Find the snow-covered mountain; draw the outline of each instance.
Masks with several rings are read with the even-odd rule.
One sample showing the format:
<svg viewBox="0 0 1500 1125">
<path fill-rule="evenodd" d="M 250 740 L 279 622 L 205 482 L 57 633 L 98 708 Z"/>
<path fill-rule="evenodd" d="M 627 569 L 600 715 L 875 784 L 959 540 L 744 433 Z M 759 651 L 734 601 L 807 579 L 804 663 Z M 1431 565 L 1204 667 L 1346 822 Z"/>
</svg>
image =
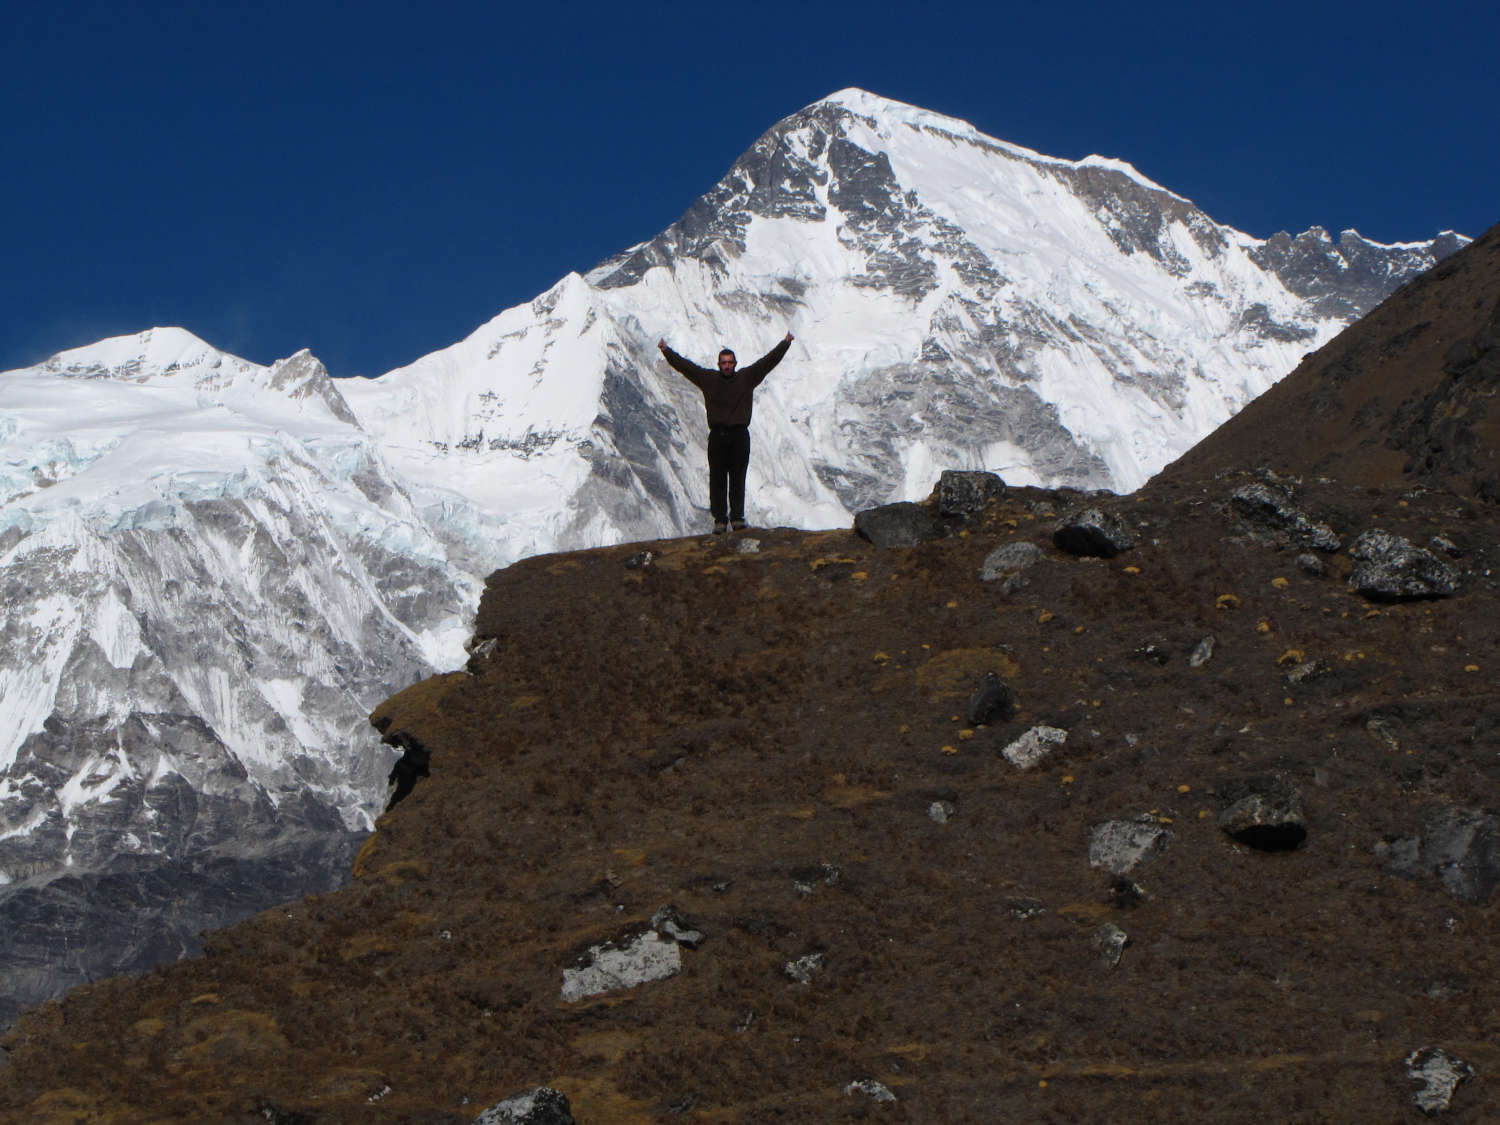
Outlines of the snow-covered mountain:
<svg viewBox="0 0 1500 1125">
<path fill-rule="evenodd" d="M 38 920 L 98 893 L 98 878 L 134 879 L 141 903 L 156 902 L 189 875 L 246 895 L 203 893 L 209 921 L 315 885 L 249 875 L 244 865 L 367 828 L 383 797 L 389 763 L 364 718 L 384 695 L 432 671 L 455 667 L 482 575 L 525 554 L 705 529 L 704 417 L 698 393 L 659 360 L 658 337 L 705 364 L 727 343 L 748 363 L 791 329 L 797 343 L 756 396 L 749 516 L 760 523 L 843 526 L 864 506 L 926 495 L 941 468 L 990 468 L 1012 483 L 1134 489 L 1393 289 L 1466 241 L 1456 234 L 1393 247 L 1319 230 L 1262 240 L 1228 229 L 1118 160 L 1057 160 L 992 139 L 953 119 L 848 89 L 779 122 L 674 226 L 479 327 L 469 338 L 377 379 L 333 380 L 306 351 L 266 368 L 221 353 L 181 329 L 157 329 L 68 352 L 0 378 L 0 898 L 11 939 L 0 943 L 0 993 L 30 997 L 122 961 L 78 938 L 44 949 Z M 176 947 L 134 932 L 131 947 Z"/>
</svg>

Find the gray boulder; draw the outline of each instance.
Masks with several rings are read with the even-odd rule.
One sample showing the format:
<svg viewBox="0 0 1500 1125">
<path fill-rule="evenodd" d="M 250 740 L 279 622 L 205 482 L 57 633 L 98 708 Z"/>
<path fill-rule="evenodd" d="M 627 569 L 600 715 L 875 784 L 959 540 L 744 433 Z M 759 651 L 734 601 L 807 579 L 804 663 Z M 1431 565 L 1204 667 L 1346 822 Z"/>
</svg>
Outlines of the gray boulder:
<svg viewBox="0 0 1500 1125">
<path fill-rule="evenodd" d="M 1220 828 L 1240 843 L 1261 851 L 1289 851 L 1301 846 L 1307 837 L 1307 833 L 1300 791 L 1283 779 L 1256 788 L 1240 797 L 1222 810 L 1218 818 Z"/>
<path fill-rule="evenodd" d="M 1349 579 L 1349 588 L 1372 601 L 1401 601 L 1450 597 L 1457 591 L 1457 573 L 1453 568 L 1426 549 L 1417 547 L 1403 537 L 1377 528 L 1363 533 L 1350 548 L 1350 553 L 1358 562 Z"/>
<path fill-rule="evenodd" d="M 1091 837 L 1089 855 L 1090 865 L 1118 877 L 1124 877 L 1136 868 L 1159 856 L 1170 843 L 1172 833 L 1158 823 L 1154 816 L 1143 814 L 1135 819 L 1118 819 L 1105 822 L 1095 827 Z"/>
<path fill-rule="evenodd" d="M 1477 811 L 1450 807 L 1441 811 L 1432 823 L 1416 835 L 1398 841 L 1389 847 L 1389 857 L 1394 871 L 1408 877 L 1436 876 L 1452 896 L 1464 902 L 1478 905 L 1487 902 L 1500 880 L 1500 818 Z"/>
<path fill-rule="evenodd" d="M 1338 535 L 1326 524 L 1313 520 L 1297 507 L 1289 493 L 1261 482 L 1255 482 L 1235 488 L 1229 497 L 1231 509 L 1244 520 L 1258 530 L 1269 533 L 1279 542 L 1295 544 L 1330 553 L 1338 550 L 1341 545 Z"/>
<path fill-rule="evenodd" d="M 1006 485 L 994 472 L 947 470 L 941 473 L 937 490 L 939 514 L 946 517 L 960 517 L 967 520 L 981 513 L 1006 494 Z"/>
<path fill-rule="evenodd" d="M 632 937 L 622 938 L 591 947 L 563 972 L 562 1000 L 571 1003 L 588 997 L 673 977 L 681 971 L 682 959 L 678 942 L 651 929 Z"/>
<path fill-rule="evenodd" d="M 1016 541 L 997 548 L 988 555 L 983 562 L 980 577 L 985 582 L 1000 580 L 1016 588 L 1025 583 L 1020 578 L 1021 573 L 1045 557 L 1042 549 L 1030 541 Z"/>
<path fill-rule="evenodd" d="M 993 721 L 1003 721 L 1012 717 L 1018 709 L 1013 689 L 993 671 L 985 675 L 965 706 L 965 720 L 971 725 L 987 724 Z"/>
<path fill-rule="evenodd" d="M 920 543 L 947 537 L 950 533 L 950 526 L 931 508 L 923 504 L 908 502 L 898 502 L 859 512 L 855 517 L 854 528 L 859 535 L 880 548 L 903 548 L 915 546 Z"/>
<path fill-rule="evenodd" d="M 1129 532 L 1118 518 L 1094 506 L 1077 510 L 1065 516 L 1054 528 L 1053 543 L 1061 550 L 1074 556 L 1111 558 L 1133 547 L 1134 541 Z"/>
<path fill-rule="evenodd" d="M 1037 765 L 1057 746 L 1065 744 L 1068 731 L 1055 727 L 1040 725 L 1029 730 L 1002 749 L 1001 754 L 1008 762 L 1022 770 L 1030 769 Z"/>
<path fill-rule="evenodd" d="M 1099 953 L 1101 964 L 1107 968 L 1113 968 L 1118 965 L 1125 947 L 1129 941 L 1127 933 L 1113 923 L 1104 923 L 1094 932 L 1094 944 Z"/>
<path fill-rule="evenodd" d="M 474 1125 L 576 1125 L 568 1099 L 558 1090 L 548 1087 L 539 1087 L 530 1091 L 510 1097 L 486 1109 L 475 1120 Z"/>
</svg>

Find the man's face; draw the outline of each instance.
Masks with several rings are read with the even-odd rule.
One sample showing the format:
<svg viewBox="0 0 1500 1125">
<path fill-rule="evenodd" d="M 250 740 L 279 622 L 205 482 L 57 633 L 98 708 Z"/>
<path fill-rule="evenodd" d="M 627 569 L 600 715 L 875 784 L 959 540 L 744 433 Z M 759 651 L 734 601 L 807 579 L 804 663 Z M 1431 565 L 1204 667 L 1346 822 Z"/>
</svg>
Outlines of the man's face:
<svg viewBox="0 0 1500 1125">
<path fill-rule="evenodd" d="M 736 367 L 737 361 L 734 353 L 728 351 L 719 353 L 718 360 L 718 368 L 721 375 L 729 375 L 734 373 Z"/>
</svg>

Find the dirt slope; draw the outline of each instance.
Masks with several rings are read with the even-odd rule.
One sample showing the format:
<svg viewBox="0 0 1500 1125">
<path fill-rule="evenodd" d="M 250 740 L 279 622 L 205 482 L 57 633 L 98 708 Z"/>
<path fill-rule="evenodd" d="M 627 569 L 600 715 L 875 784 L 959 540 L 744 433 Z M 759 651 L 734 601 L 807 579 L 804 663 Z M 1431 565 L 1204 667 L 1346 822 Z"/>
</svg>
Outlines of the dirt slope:
<svg viewBox="0 0 1500 1125">
<path fill-rule="evenodd" d="M 545 1083 L 567 1093 L 578 1121 L 1395 1121 L 1420 1119 L 1406 1059 L 1438 1047 L 1472 1070 L 1445 1113 L 1453 1121 L 1500 1120 L 1500 919 L 1490 893 L 1500 876 L 1500 628 L 1496 506 L 1478 497 L 1488 461 L 1439 456 L 1406 474 L 1361 411 L 1399 412 L 1451 387 L 1449 329 L 1424 352 L 1428 381 L 1344 391 L 1373 377 L 1359 361 L 1393 327 L 1379 310 L 1369 340 L 1344 341 L 1348 378 L 1332 357 L 1254 421 L 1235 424 L 1132 498 L 1093 498 L 1136 543 L 1113 558 L 1079 558 L 1054 546 L 1054 524 L 1085 497 L 1012 489 L 949 539 L 880 549 L 849 532 L 758 531 L 531 559 L 491 576 L 475 629 L 482 644 L 467 669 L 413 686 L 376 712 L 388 735 L 430 756 L 430 774 L 380 822 L 347 889 L 274 910 L 212 937 L 204 958 L 87 987 L 24 1015 L 5 1042 L 0 1117 L 7 1121 L 464 1122 L 503 1097 Z M 563 1000 L 564 971 L 606 941 L 628 946 L 667 904 L 702 942 L 676 947 L 677 975 L 579 1000 Z M 1354 539 L 1371 528 L 1405 537 L 1458 577 L 1455 595 L 1392 603 L 1351 590 Z M 1475 312 L 1478 339 L 1500 288 L 1474 288 L 1468 255 L 1493 262 L 1495 232 L 1445 265 L 1468 292 L 1436 288 L 1421 300 Z M 1237 841 L 1219 823 L 1226 809 L 1270 808 L 1274 851 Z M 972 723 L 965 709 L 989 672 L 1014 689 L 1015 712 Z M 1067 732 L 1032 769 L 1020 769 L 1001 752 L 1038 726 Z M 1266 489 L 1307 522 L 1277 525 L 1244 499 Z M 1110 842 L 1141 845 L 1138 866 L 1112 874 Z M 1320 523 L 1340 538 L 1338 550 L 1311 550 L 1305 537 Z M 982 577 L 993 551 L 1021 543 L 1003 568 Z M 1488 378 L 1479 346 L 1462 378 Z M 1435 406 L 1424 437 L 1437 440 L 1445 411 Z M 1462 406 L 1485 418 L 1483 385 Z M 1304 469 L 1300 484 L 1257 469 Z"/>
</svg>

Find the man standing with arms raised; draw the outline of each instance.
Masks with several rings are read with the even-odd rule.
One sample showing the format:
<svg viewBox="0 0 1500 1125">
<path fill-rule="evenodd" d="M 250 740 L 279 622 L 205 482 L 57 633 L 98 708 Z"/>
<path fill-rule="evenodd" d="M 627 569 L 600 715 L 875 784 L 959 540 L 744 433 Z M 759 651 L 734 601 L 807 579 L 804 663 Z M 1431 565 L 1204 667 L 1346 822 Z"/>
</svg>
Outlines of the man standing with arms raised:
<svg viewBox="0 0 1500 1125">
<path fill-rule="evenodd" d="M 717 371 L 703 368 L 680 356 L 662 340 L 657 344 L 666 362 L 694 384 L 703 393 L 709 426 L 708 451 L 710 505 L 715 534 L 723 534 L 732 526 L 738 532 L 746 527 L 744 516 L 745 482 L 750 453 L 749 423 L 751 419 L 753 391 L 784 357 L 794 337 L 790 332 L 766 355 L 740 371 L 733 351 L 727 348 L 719 351 Z"/>
</svg>

